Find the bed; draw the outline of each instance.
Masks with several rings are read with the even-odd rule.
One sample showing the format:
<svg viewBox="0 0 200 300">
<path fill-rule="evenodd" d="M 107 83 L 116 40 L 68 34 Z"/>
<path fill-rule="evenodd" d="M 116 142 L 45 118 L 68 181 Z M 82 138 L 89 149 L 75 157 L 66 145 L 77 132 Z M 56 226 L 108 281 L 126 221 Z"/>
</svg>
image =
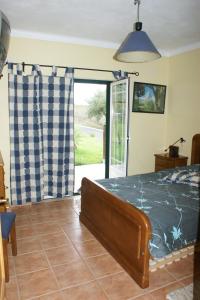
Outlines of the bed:
<svg viewBox="0 0 200 300">
<path fill-rule="evenodd" d="M 94 235 L 130 275 L 143 289 L 149 286 L 149 265 L 150 255 L 149 246 L 152 240 L 152 225 L 149 217 L 147 213 L 126 201 L 124 201 L 123 196 L 117 195 L 101 184 L 90 180 L 83 177 L 81 189 L 81 205 L 80 220 Z M 191 164 L 200 164 L 200 133 L 193 136 L 192 143 Z M 162 178 L 166 176 L 165 171 L 160 171 L 163 175 Z M 163 201 L 166 199 L 160 199 Z M 154 176 L 153 174 L 149 176 Z"/>
</svg>

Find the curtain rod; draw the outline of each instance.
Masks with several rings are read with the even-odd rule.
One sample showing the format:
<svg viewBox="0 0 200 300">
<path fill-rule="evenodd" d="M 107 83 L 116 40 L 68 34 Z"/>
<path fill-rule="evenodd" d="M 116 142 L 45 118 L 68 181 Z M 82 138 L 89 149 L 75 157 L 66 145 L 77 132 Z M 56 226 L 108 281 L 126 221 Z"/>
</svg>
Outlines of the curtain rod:
<svg viewBox="0 0 200 300">
<path fill-rule="evenodd" d="M 74 69 L 79 70 L 94 71 L 103 72 L 107 72 L 111 73 L 115 71 L 116 70 L 111 70 L 99 69 L 87 68 L 75 67 L 71 67 Z M 35 64 L 31 64 L 23 62 L 21 64 L 22 64 L 23 70 L 24 71 L 25 66 L 32 66 Z M 127 72 L 127 73 L 132 75 L 139 76 L 139 72 Z M 43 64 L 39 64 L 39 66 L 44 67 L 52 67 L 52 65 Z M 55 67 L 64 69 L 67 67 L 63 66 L 55 66 Z M 16 65 L 20 63 L 12 63 L 15 65 Z M 8 62 L 5 63 L 8 64 Z"/>
</svg>

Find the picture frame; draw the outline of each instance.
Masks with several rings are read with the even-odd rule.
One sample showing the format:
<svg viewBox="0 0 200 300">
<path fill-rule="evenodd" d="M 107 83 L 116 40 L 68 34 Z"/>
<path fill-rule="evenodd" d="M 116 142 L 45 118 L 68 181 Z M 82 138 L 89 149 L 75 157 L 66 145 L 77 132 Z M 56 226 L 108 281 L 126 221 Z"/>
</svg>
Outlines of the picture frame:
<svg viewBox="0 0 200 300">
<path fill-rule="evenodd" d="M 152 113 L 163 114 L 164 114 L 165 107 L 166 87 L 165 85 L 161 85 L 149 83 L 138 82 L 134 82 L 133 99 L 132 112 Z"/>
</svg>

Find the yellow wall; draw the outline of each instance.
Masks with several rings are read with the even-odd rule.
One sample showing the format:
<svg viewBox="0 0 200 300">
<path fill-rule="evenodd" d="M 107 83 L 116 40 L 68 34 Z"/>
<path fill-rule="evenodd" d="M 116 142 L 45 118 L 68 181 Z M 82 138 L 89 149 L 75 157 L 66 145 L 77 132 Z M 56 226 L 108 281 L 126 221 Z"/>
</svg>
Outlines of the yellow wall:
<svg viewBox="0 0 200 300">
<path fill-rule="evenodd" d="M 181 152 L 189 157 L 189 161 L 190 163 L 191 149 L 191 144 L 192 136 L 196 133 L 200 133 L 200 49 L 175 56 L 169 59 L 169 77 L 168 100 L 168 106 L 167 121 L 166 126 L 167 130 L 166 135 L 166 145 L 172 144 L 174 142 L 179 138 L 182 137 L 186 139 L 186 143 L 180 146 L 180 154 Z"/>
<path fill-rule="evenodd" d="M 128 174 L 136 174 L 150 172 L 154 171 L 154 162 L 155 164 L 154 155 L 155 153 L 159 153 L 163 151 L 163 147 L 165 140 L 165 128 L 167 112 L 167 109 L 165 109 L 165 114 L 136 113 L 130 113 L 130 136 L 131 138 L 129 150 L 129 155 Z M 155 62 L 142 64 L 138 64 L 138 68 L 140 72 L 140 76 L 134 80 L 136 81 L 154 83 L 168 85 L 168 59 L 163 58 Z M 168 89 L 167 87 L 166 102 L 167 107 L 168 95 Z M 132 97 L 133 93 L 131 90 L 131 105 L 132 103 Z"/>
<path fill-rule="evenodd" d="M 73 45 L 61 43 L 18 38 L 12 38 L 8 55 L 8 61 L 32 63 L 69 66 L 117 70 L 121 69 L 125 71 L 133 72 L 136 71 L 141 72 L 139 77 L 131 76 L 132 84 L 135 79 L 135 81 L 147 82 L 168 85 L 168 58 L 163 58 L 156 61 L 143 64 L 126 64 L 118 63 L 112 59 L 115 50 L 85 46 Z M 129 156 L 129 174 L 148 172 L 153 171 L 154 167 L 154 158 L 153 154 L 162 150 L 165 139 L 165 123 L 166 114 L 162 115 L 134 113 L 130 113 L 130 136 L 131 136 Z M 8 101 L 7 72 L 7 67 L 5 67 L 3 72 L 4 76 L 0 83 L 0 101 L 1 105 L 0 112 L 0 118 L 1 122 L 0 131 L 0 147 L 5 163 L 6 179 L 6 183 L 9 187 L 9 124 Z M 108 73 L 76 71 L 75 78 L 113 80 L 113 77 Z M 132 105 L 132 90 L 131 92 L 131 107 Z"/>
</svg>

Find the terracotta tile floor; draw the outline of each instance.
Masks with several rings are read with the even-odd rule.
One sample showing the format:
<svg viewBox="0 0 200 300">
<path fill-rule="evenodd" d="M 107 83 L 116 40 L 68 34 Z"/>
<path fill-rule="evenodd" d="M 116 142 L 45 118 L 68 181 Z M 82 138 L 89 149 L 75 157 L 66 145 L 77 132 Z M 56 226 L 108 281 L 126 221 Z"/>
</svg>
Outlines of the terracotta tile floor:
<svg viewBox="0 0 200 300">
<path fill-rule="evenodd" d="M 26 207 L 16 208 L 17 217 L 16 221 L 18 254 L 16 257 L 9 256 L 10 280 L 6 285 L 7 299 L 12 300 L 38 299 L 43 300 L 62 300 L 66 299 L 75 300 L 116 300 L 135 299 L 139 300 L 164 299 L 167 293 L 175 289 L 188 284 L 192 281 L 193 264 L 192 256 L 172 264 L 167 267 L 151 273 L 150 280 L 150 287 L 147 289 L 141 289 L 129 276 L 109 254 L 79 220 L 78 216 L 80 205 L 80 200 L 78 196 L 60 201 L 42 203 Z M 11 255 L 10 248 L 8 253 Z"/>
</svg>

